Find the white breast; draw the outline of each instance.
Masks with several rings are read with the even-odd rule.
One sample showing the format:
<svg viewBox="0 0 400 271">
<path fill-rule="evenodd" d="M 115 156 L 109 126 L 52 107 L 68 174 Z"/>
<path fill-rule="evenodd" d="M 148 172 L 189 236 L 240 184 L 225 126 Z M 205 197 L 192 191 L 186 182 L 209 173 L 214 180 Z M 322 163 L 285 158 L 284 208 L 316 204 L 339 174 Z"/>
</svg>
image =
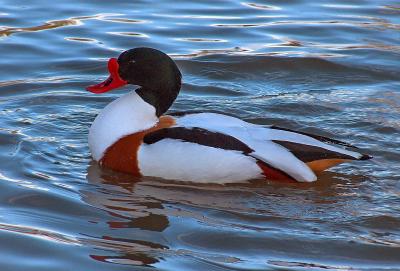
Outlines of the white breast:
<svg viewBox="0 0 400 271">
<path fill-rule="evenodd" d="M 108 147 L 124 136 L 147 129 L 153 126 L 157 123 L 158 119 L 155 114 L 155 108 L 146 102 L 134 91 L 132 91 L 115 100 L 106 106 L 95 119 L 89 131 L 89 146 L 94 160 L 99 161 Z"/>
</svg>

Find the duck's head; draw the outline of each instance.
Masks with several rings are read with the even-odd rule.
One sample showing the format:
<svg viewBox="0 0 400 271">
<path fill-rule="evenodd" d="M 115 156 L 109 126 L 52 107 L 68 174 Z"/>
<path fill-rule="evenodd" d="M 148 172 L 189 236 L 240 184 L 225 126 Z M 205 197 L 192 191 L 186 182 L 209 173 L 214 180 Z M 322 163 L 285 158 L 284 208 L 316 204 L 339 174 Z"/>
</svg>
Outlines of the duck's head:
<svg viewBox="0 0 400 271">
<path fill-rule="evenodd" d="M 156 49 L 142 47 L 128 50 L 120 54 L 119 59 L 111 58 L 108 62 L 108 68 L 110 75 L 104 82 L 87 87 L 88 91 L 99 94 L 130 84 L 139 86 L 140 88 L 136 89 L 137 94 L 146 102 L 155 107 L 157 116 L 161 115 L 167 111 L 174 101 L 179 93 L 181 85 L 181 74 L 175 62 L 166 54 Z"/>
</svg>

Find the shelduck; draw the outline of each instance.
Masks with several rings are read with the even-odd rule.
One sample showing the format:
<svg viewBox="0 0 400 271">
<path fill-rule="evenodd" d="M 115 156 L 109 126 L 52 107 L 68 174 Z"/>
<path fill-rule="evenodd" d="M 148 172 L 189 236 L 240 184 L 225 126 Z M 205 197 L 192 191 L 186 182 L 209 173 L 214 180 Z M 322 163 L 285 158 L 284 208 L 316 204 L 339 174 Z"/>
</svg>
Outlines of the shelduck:
<svg viewBox="0 0 400 271">
<path fill-rule="evenodd" d="M 89 145 L 93 158 L 106 168 L 139 176 L 151 176 L 182 181 L 210 183 L 242 182 L 251 179 L 264 178 L 274 180 L 286 180 L 302 182 L 312 182 L 317 180 L 316 174 L 337 164 L 352 160 L 368 160 L 370 156 L 359 153 L 355 147 L 343 142 L 320 136 L 313 135 L 273 126 L 263 126 L 252 124 L 231 116 L 209 112 L 190 112 L 165 115 L 177 97 L 181 88 L 181 74 L 175 62 L 166 54 L 158 50 L 150 48 L 135 48 L 124 52 L 117 58 L 111 58 L 108 62 L 109 78 L 102 83 L 87 87 L 88 91 L 99 94 L 130 84 L 135 85 L 139 87 L 108 104 L 95 119 L 89 131 Z"/>
</svg>

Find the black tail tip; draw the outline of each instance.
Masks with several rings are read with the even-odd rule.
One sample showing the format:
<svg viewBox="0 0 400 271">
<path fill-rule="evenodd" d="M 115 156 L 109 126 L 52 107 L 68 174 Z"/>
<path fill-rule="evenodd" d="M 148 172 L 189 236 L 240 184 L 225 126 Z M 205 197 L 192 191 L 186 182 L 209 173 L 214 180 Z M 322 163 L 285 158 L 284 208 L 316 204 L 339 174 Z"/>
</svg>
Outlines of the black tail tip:
<svg viewBox="0 0 400 271">
<path fill-rule="evenodd" d="M 362 154 L 362 156 L 357 160 L 369 160 L 373 158 L 372 156 L 366 154 Z"/>
</svg>

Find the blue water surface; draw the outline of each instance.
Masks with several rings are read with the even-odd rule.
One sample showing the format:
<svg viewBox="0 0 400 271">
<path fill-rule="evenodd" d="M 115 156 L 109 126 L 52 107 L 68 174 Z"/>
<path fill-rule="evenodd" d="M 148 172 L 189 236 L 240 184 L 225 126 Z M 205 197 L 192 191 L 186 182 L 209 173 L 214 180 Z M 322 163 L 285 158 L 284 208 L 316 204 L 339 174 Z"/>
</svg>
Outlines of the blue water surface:
<svg viewBox="0 0 400 271">
<path fill-rule="evenodd" d="M 263 270 L 400 270 L 400 68 L 400 5 L 396 0 L 350 0 L 328 1 L 321 0 L 187 1 L 182 0 L 168 1 L 90 1 L 0 0 L 0 270 Z M 85 92 L 85 87 L 106 77 L 106 61 L 127 49 L 140 46 L 154 47 L 171 55 L 183 73 L 183 90 L 171 110 L 216 110 L 236 115 L 256 124 L 272 124 L 332 137 L 354 144 L 373 156 L 374 160 L 340 165 L 322 174 L 317 182 L 310 184 L 286 184 L 262 180 L 237 185 L 195 185 L 144 177 L 139 179 L 100 168 L 91 160 L 87 142 L 88 128 L 97 114 L 106 104 L 128 91 L 129 87 L 102 95 Z"/>
</svg>

